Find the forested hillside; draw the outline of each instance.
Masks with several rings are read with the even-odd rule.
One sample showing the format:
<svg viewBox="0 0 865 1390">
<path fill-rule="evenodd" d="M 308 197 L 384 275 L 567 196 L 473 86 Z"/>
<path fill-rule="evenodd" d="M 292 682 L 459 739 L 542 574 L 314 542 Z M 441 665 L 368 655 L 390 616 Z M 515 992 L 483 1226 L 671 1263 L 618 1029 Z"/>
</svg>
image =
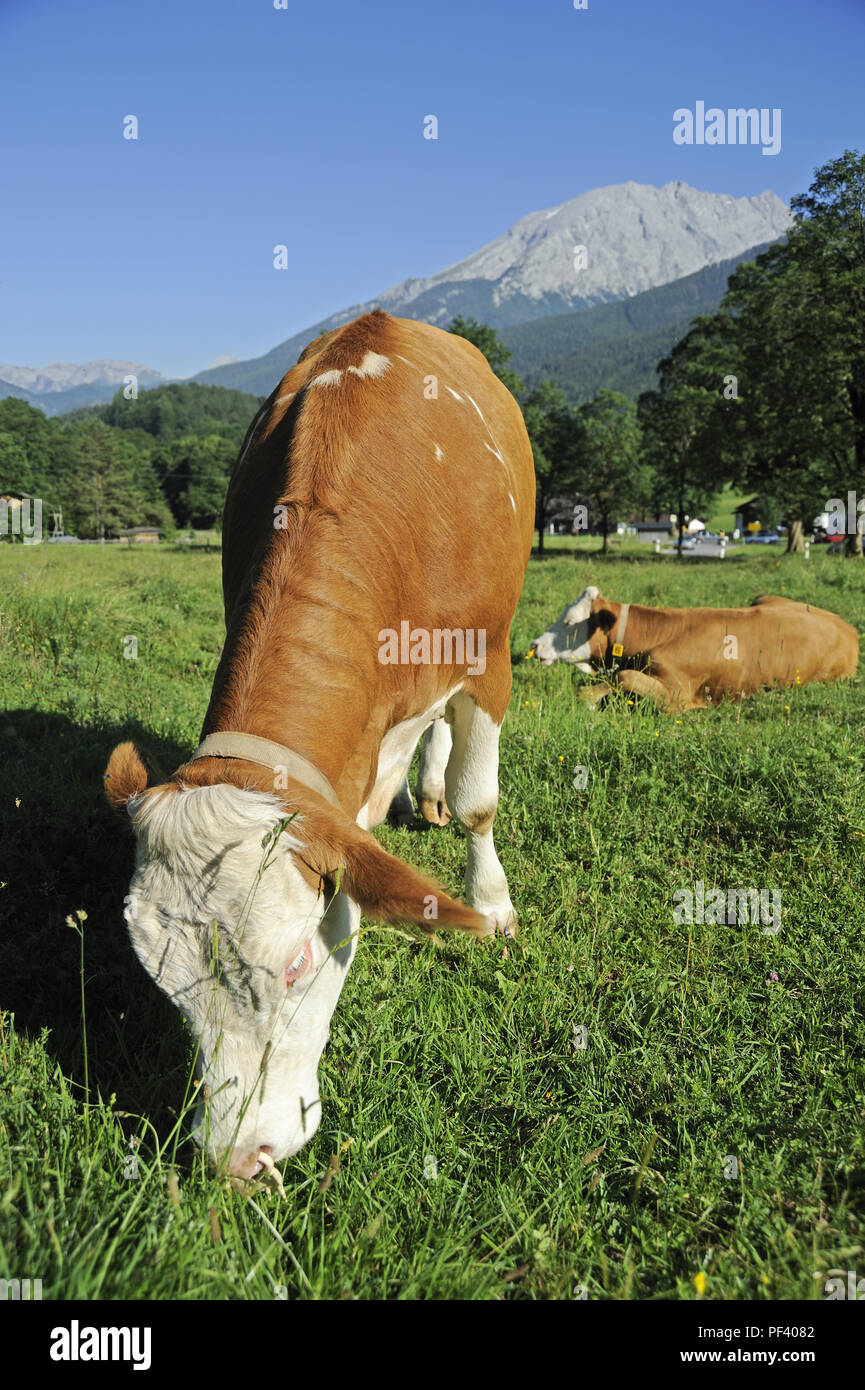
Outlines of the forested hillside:
<svg viewBox="0 0 865 1390">
<path fill-rule="evenodd" d="M 238 391 L 189 383 L 155 388 L 127 401 L 120 390 L 109 404 L 82 408 L 65 416 L 48 418 L 39 410 L 15 396 L 0 400 L 0 489 L 26 493 L 43 498 L 46 512 L 62 510 L 65 531 L 86 538 L 109 534 L 121 527 L 152 524 L 167 530 L 177 527 L 210 527 L 220 520 L 228 478 L 243 437 L 261 399 Z"/>
<path fill-rule="evenodd" d="M 693 317 L 717 311 L 726 290 L 728 280 L 740 263 L 753 261 L 767 246 L 756 246 L 743 255 L 700 270 L 694 274 L 623 301 L 541 319 L 501 330 L 499 336 L 512 354 L 512 365 L 530 390 L 544 377 L 554 380 L 572 405 L 587 401 L 605 386 L 635 399 L 656 384 L 656 365 L 686 333 Z"/>
</svg>

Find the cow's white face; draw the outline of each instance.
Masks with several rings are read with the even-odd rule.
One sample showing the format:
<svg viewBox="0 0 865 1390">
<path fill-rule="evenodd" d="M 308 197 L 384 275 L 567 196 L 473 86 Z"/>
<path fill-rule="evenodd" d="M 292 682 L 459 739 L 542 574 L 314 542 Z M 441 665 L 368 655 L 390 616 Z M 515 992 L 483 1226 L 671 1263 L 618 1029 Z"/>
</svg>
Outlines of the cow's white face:
<svg viewBox="0 0 865 1390">
<path fill-rule="evenodd" d="M 567 606 L 555 624 L 532 643 L 530 650 L 542 664 L 548 665 L 559 659 L 574 664 L 584 672 L 591 673 L 589 635 L 589 626 L 593 603 L 599 596 L 599 590 L 593 586 L 588 586 L 575 602 Z"/>
<path fill-rule="evenodd" d="M 321 1117 L 316 1070 L 329 1034 L 329 1024 L 354 953 L 360 911 L 343 893 L 318 894 L 297 867 L 291 850 L 302 849 L 294 823 L 264 846 L 261 841 L 286 814 L 276 797 L 223 785 L 177 790 L 128 804 L 137 835 L 137 864 L 125 913 L 135 952 L 153 979 L 183 1012 L 198 1043 L 199 1104 L 194 1134 L 211 1159 L 243 1177 L 253 1177 L 263 1166 L 259 1153 L 264 1148 L 276 1161 L 294 1154 L 314 1135 Z"/>
</svg>

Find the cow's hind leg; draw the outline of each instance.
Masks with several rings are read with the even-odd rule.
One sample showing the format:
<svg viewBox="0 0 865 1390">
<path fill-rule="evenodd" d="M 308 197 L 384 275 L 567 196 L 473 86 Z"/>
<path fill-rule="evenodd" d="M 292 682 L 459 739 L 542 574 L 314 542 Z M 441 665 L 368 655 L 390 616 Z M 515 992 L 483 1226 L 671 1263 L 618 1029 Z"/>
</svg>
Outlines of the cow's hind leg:
<svg viewBox="0 0 865 1390">
<path fill-rule="evenodd" d="M 466 899 L 472 907 L 489 918 L 492 926 L 507 935 L 515 935 L 517 923 L 505 875 L 494 846 L 493 828 L 498 802 L 498 757 L 500 726 L 465 692 L 460 692 L 452 698 L 448 711 L 453 733 L 453 746 L 445 773 L 445 788 L 448 806 L 466 830 L 467 838 Z"/>
<path fill-rule="evenodd" d="M 415 820 L 415 809 L 408 783 L 408 777 L 406 773 L 403 777 L 389 808 L 387 818 L 390 824 L 398 827 L 412 824 Z"/>
<path fill-rule="evenodd" d="M 420 748 L 418 777 L 416 792 L 420 814 L 431 824 L 446 825 L 452 818 L 446 801 L 445 784 L 445 772 L 452 747 L 452 740 L 449 726 L 442 717 L 435 720 L 423 736 Z"/>
</svg>

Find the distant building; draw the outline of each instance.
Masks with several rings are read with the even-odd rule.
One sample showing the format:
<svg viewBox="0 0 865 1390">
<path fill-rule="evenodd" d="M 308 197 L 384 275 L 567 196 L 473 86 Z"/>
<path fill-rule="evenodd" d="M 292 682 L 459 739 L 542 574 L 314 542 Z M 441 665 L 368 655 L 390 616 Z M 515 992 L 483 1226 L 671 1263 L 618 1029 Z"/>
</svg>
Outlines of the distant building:
<svg viewBox="0 0 865 1390">
<path fill-rule="evenodd" d="M 667 517 L 654 520 L 632 523 L 632 529 L 636 534 L 638 540 L 645 543 L 666 542 L 671 538 L 671 523 Z"/>
<path fill-rule="evenodd" d="M 127 544 L 140 543 L 157 544 L 164 534 L 164 530 L 155 526 L 144 525 L 135 527 L 118 529 L 117 534 L 118 538 L 127 540 Z"/>
</svg>

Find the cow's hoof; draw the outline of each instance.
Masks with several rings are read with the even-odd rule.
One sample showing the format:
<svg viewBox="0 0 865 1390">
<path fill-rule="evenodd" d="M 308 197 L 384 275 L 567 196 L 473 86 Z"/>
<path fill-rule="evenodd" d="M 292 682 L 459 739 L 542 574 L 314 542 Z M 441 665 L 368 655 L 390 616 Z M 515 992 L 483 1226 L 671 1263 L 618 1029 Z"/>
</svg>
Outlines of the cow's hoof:
<svg viewBox="0 0 865 1390">
<path fill-rule="evenodd" d="M 484 936 L 491 937 L 502 937 L 508 940 L 514 939 L 518 932 L 518 920 L 513 905 L 509 903 L 505 906 L 495 907 L 487 907 L 475 905 L 475 909 L 487 918 L 489 930 Z"/>
<path fill-rule="evenodd" d="M 582 701 L 592 706 L 596 705 L 606 698 L 611 692 L 611 686 L 605 682 L 598 684 L 594 684 L 580 690 L 579 694 Z"/>
<path fill-rule="evenodd" d="M 418 803 L 419 811 L 422 817 L 433 825 L 446 826 L 451 819 L 451 814 L 444 798 L 443 790 L 440 797 L 418 797 Z"/>
</svg>

